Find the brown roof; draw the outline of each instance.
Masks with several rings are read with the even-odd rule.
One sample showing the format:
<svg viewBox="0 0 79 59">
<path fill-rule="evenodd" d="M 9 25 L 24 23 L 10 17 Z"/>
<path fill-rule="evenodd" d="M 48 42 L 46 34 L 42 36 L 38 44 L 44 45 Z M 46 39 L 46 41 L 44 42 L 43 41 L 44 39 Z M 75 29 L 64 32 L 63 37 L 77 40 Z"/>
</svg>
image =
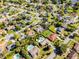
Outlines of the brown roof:
<svg viewBox="0 0 79 59">
<path fill-rule="evenodd" d="M 79 43 L 75 44 L 74 48 L 79 54 L 79 44 L 77 44 Z"/>
<path fill-rule="evenodd" d="M 48 40 L 55 41 L 57 37 L 57 36 L 58 35 L 54 33 L 52 34 L 48 37 L 50 39 Z"/>
<path fill-rule="evenodd" d="M 74 51 L 72 51 L 68 54 L 67 59 L 78 59 L 78 54 Z"/>
</svg>

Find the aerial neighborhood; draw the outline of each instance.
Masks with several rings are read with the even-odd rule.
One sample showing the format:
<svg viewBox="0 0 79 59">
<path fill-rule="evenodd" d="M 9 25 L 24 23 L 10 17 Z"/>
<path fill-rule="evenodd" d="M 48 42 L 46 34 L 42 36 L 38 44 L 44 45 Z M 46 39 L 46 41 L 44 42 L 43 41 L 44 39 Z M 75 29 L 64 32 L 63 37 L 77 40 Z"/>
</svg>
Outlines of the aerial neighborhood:
<svg viewBox="0 0 79 59">
<path fill-rule="evenodd" d="M 0 0 L 0 59 L 79 59 L 79 0 Z"/>
</svg>

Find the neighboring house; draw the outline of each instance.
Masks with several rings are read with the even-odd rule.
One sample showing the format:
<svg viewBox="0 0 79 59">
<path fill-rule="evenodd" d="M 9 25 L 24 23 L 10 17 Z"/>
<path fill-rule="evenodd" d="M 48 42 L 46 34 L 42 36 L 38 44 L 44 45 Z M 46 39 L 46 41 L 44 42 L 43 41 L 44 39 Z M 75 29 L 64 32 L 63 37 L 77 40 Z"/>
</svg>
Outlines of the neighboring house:
<svg viewBox="0 0 79 59">
<path fill-rule="evenodd" d="M 78 54 L 74 51 L 72 51 L 68 54 L 67 59 L 78 59 Z"/>
<path fill-rule="evenodd" d="M 56 56 L 57 55 L 53 52 L 45 59 L 54 59 Z"/>
<path fill-rule="evenodd" d="M 61 32 L 62 30 L 62 28 L 61 27 L 57 27 L 56 30 L 57 32 Z"/>
<path fill-rule="evenodd" d="M 28 36 L 34 36 L 35 34 L 35 32 L 29 28 L 27 31 Z"/>
<path fill-rule="evenodd" d="M 6 35 L 6 39 L 9 40 L 13 40 L 14 38 L 14 34 L 8 34 L 10 35 Z"/>
<path fill-rule="evenodd" d="M 79 54 L 79 43 L 76 43 L 74 47 L 74 48 Z"/>
<path fill-rule="evenodd" d="M 42 26 L 38 25 L 33 29 L 37 31 L 37 33 L 39 33 L 43 31 L 44 30 Z"/>
<path fill-rule="evenodd" d="M 3 12 L 3 15 L 6 17 L 8 13 L 7 12 Z"/>
<path fill-rule="evenodd" d="M 6 47 L 9 52 L 10 50 L 15 48 L 16 47 L 15 44 L 12 44 Z"/>
<path fill-rule="evenodd" d="M 13 25 L 6 28 L 9 30 L 15 29 L 15 26 Z"/>
<path fill-rule="evenodd" d="M 41 44 L 43 46 L 47 44 L 48 46 L 50 43 L 51 42 L 47 39 L 43 37 L 39 37 L 38 41 L 40 45 Z"/>
<path fill-rule="evenodd" d="M 6 23 L 7 22 L 7 18 L 2 18 L 1 20 L 0 18 L 0 22 L 2 22 Z"/>
<path fill-rule="evenodd" d="M 22 58 L 20 54 L 18 53 L 14 55 L 13 58 L 14 59 L 21 59 Z"/>
<path fill-rule="evenodd" d="M 59 20 L 62 20 L 63 19 L 61 15 L 59 13 L 57 16 Z"/>
<path fill-rule="evenodd" d="M 57 34 L 50 32 L 52 31 L 46 30 L 42 32 L 42 34 L 45 38 L 46 36 L 50 41 L 54 41 L 57 37 Z"/>
<path fill-rule="evenodd" d="M 0 41 L 0 53 L 2 53 L 5 49 L 6 51 L 6 42 L 4 41 Z"/>
<path fill-rule="evenodd" d="M 58 35 L 54 33 L 52 34 L 48 37 L 49 40 L 54 41 L 56 40 L 57 36 Z"/>
<path fill-rule="evenodd" d="M 33 58 L 37 57 L 39 52 L 39 48 L 37 46 L 29 45 L 27 48 L 28 51 L 32 58 Z"/>
<path fill-rule="evenodd" d="M 79 0 L 71 0 L 72 4 L 74 4 L 79 1 Z"/>
<path fill-rule="evenodd" d="M 1 34 L 6 33 L 6 31 L 2 29 L 0 29 L 0 35 L 3 35 Z"/>
<path fill-rule="evenodd" d="M 21 33 L 21 38 L 19 39 L 23 39 L 27 36 L 23 33 Z"/>
<path fill-rule="evenodd" d="M 70 20 L 69 19 L 68 24 L 71 24 L 75 23 L 75 20 Z"/>
</svg>

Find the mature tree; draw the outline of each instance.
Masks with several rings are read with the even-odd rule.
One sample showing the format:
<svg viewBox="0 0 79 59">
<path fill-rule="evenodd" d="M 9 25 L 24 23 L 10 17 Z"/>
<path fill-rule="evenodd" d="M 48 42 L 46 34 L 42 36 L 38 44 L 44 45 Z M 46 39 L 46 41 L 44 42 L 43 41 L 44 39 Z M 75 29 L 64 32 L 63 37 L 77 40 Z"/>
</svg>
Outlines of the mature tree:
<svg viewBox="0 0 79 59">
<path fill-rule="evenodd" d="M 59 46 L 61 42 L 62 41 L 56 40 L 54 43 L 55 46 Z"/>
<path fill-rule="evenodd" d="M 65 53 L 67 49 L 67 45 L 66 44 L 62 44 L 61 47 L 62 52 Z"/>
<path fill-rule="evenodd" d="M 1 22 L 0 23 L 0 28 L 4 28 L 5 26 L 5 24 Z"/>
<path fill-rule="evenodd" d="M 57 27 L 58 27 L 62 26 L 62 22 L 58 22 L 54 25 Z"/>
<path fill-rule="evenodd" d="M 21 49 L 21 47 L 17 47 L 15 50 L 16 53 L 20 53 Z"/>
<path fill-rule="evenodd" d="M 30 59 L 30 56 L 29 56 L 27 51 L 23 48 L 22 47 L 21 53 L 24 58 L 25 56 L 25 59 Z"/>
<path fill-rule="evenodd" d="M 15 40 L 18 40 L 20 37 L 20 35 L 15 33 L 14 34 Z"/>
<path fill-rule="evenodd" d="M 26 41 L 24 40 L 22 40 L 20 41 L 21 45 L 22 46 L 26 45 Z"/>
<path fill-rule="evenodd" d="M 20 45 L 21 45 L 19 41 L 16 41 L 16 47 L 20 47 Z"/>
<path fill-rule="evenodd" d="M 16 25 L 15 28 L 16 30 L 20 30 L 21 28 L 21 27 Z"/>
<path fill-rule="evenodd" d="M 71 13 L 72 11 L 73 13 L 73 9 L 70 5 L 67 9 L 67 11 Z"/>
<path fill-rule="evenodd" d="M 56 4 L 57 2 L 57 0 L 51 0 L 52 2 L 52 3 Z"/>
</svg>

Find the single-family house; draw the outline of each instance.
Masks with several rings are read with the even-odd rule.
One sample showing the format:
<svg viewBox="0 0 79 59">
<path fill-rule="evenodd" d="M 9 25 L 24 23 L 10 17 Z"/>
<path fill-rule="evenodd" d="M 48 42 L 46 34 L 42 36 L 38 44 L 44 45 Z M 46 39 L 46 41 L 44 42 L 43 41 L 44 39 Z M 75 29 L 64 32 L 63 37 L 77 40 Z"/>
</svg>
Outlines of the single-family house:
<svg viewBox="0 0 79 59">
<path fill-rule="evenodd" d="M 33 58 L 37 57 L 39 52 L 39 48 L 37 46 L 29 45 L 27 48 L 28 51 L 32 58 Z"/>
<path fill-rule="evenodd" d="M 0 41 L 0 53 L 2 53 L 5 49 L 6 51 L 6 44 L 7 46 L 6 41 Z"/>
<path fill-rule="evenodd" d="M 13 58 L 14 59 L 21 59 L 22 58 L 20 54 L 18 53 L 14 55 Z"/>
<path fill-rule="evenodd" d="M 45 45 L 49 45 L 50 43 L 51 42 L 47 39 L 43 37 L 39 37 L 38 41 L 40 45 L 44 46 Z"/>
<path fill-rule="evenodd" d="M 6 39 L 9 40 L 13 40 L 14 38 L 14 34 L 8 34 L 10 35 L 6 35 Z"/>
<path fill-rule="evenodd" d="M 7 18 L 1 18 L 0 21 L 1 22 L 7 23 Z"/>
<path fill-rule="evenodd" d="M 15 26 L 13 24 L 12 26 L 10 25 L 6 28 L 9 30 L 15 29 Z"/>
<path fill-rule="evenodd" d="M 30 36 L 34 36 L 35 35 L 35 31 L 34 31 L 29 28 L 27 31 L 27 35 Z"/>
<path fill-rule="evenodd" d="M 54 41 L 56 40 L 57 36 L 58 35 L 54 33 L 52 34 L 48 37 L 49 40 Z"/>
<path fill-rule="evenodd" d="M 68 54 L 67 59 L 78 59 L 78 54 L 74 51 L 72 51 Z"/>
<path fill-rule="evenodd" d="M 74 47 L 74 48 L 79 54 L 79 43 L 76 43 Z"/>
<path fill-rule="evenodd" d="M 9 52 L 10 50 L 15 48 L 16 47 L 15 44 L 12 44 L 6 47 Z"/>
<path fill-rule="evenodd" d="M 56 56 L 57 55 L 53 52 L 45 59 L 54 59 Z"/>
<path fill-rule="evenodd" d="M 38 25 L 35 27 L 34 26 L 34 30 L 38 31 L 36 32 L 38 33 L 42 32 L 44 30 L 42 26 Z"/>
<path fill-rule="evenodd" d="M 56 30 L 57 32 L 61 32 L 62 30 L 62 28 L 61 27 L 57 27 Z"/>
<path fill-rule="evenodd" d="M 0 29 L 0 34 L 1 36 L 4 32 L 5 33 L 7 32 L 3 29 Z"/>
</svg>

